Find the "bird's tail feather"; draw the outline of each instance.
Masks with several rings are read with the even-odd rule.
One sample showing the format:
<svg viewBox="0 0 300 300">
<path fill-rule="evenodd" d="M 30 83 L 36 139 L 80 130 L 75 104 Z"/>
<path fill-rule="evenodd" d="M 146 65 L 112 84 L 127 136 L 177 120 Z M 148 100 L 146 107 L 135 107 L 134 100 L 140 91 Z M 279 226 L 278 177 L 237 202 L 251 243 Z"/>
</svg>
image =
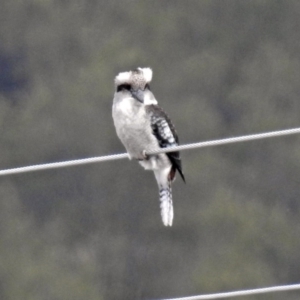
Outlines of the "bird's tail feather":
<svg viewBox="0 0 300 300">
<path fill-rule="evenodd" d="M 161 185 L 159 188 L 159 196 L 161 212 L 162 220 L 164 225 L 167 226 L 172 226 L 173 218 L 174 214 L 173 211 L 172 192 L 171 187 L 171 183 L 169 180 L 167 185 L 162 187 Z"/>
</svg>

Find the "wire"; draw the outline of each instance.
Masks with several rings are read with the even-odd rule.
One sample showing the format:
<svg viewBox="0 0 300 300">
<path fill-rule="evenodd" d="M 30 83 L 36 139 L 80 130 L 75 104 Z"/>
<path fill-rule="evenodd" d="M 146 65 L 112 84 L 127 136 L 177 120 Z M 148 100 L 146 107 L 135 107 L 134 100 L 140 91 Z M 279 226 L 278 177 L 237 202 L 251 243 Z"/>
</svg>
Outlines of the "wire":
<svg viewBox="0 0 300 300">
<path fill-rule="evenodd" d="M 154 154 L 170 152 L 175 151 L 181 151 L 191 149 L 207 147 L 222 145 L 233 143 L 243 142 L 248 141 L 268 138 L 289 135 L 296 134 L 300 133 L 300 128 L 296 128 L 292 129 L 289 129 L 285 130 L 275 131 L 264 133 L 248 135 L 237 137 L 228 138 L 216 140 L 202 142 L 184 145 L 180 145 L 175 147 L 161 149 L 163 150 L 147 152 L 147 154 Z"/>
<path fill-rule="evenodd" d="M 199 148 L 215 146 L 248 141 L 268 138 L 296 134 L 300 133 L 300 128 L 293 128 L 295 129 L 290 129 L 257 134 L 221 139 L 189 144 L 166 148 L 162 148 L 156 151 L 152 151 L 146 152 L 146 155 L 151 155 L 176 151 L 181 151 Z M 43 170 L 60 168 L 101 162 L 108 161 L 123 159 L 129 157 L 127 153 L 122 153 L 124 154 L 119 154 L 97 157 L 73 160 L 61 162 L 49 163 L 29 166 L 14 168 L 10 169 L 0 170 L 0 176 L 3 176 L 28 172 L 39 171 Z"/>
<path fill-rule="evenodd" d="M 220 293 L 212 294 L 201 295 L 188 297 L 179 298 L 161 299 L 164 300 L 208 300 L 221 299 L 235 297 L 254 295 L 269 293 L 278 292 L 290 291 L 295 290 L 299 290 L 300 288 L 300 284 L 295 284 L 291 285 L 285 285 L 272 287 L 253 289 L 249 290 L 237 291 Z"/>
<path fill-rule="evenodd" d="M 28 166 L 9 169 L 1 170 L 0 172 L 0 176 L 10 175 L 15 174 L 30 172 L 43 170 L 60 168 L 73 166 L 80 165 L 89 164 L 113 160 L 117 160 L 127 158 L 129 158 L 128 153 L 123 153 L 125 154 L 118 154 L 105 156 L 88 158 L 82 159 L 73 160 L 61 162 L 49 163 Z"/>
</svg>

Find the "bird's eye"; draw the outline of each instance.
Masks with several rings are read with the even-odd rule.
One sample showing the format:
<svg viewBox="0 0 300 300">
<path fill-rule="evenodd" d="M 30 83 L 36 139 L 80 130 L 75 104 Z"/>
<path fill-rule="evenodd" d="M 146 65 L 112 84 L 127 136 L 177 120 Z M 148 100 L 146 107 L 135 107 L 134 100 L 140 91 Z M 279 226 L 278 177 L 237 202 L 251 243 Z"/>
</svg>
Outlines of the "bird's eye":
<svg viewBox="0 0 300 300">
<path fill-rule="evenodd" d="M 119 92 L 125 90 L 130 90 L 131 89 L 131 85 L 129 84 L 120 84 L 122 85 L 118 85 L 117 88 L 117 92 Z"/>
<path fill-rule="evenodd" d="M 148 84 L 145 85 L 145 91 L 146 89 L 150 90 L 150 85 Z"/>
</svg>

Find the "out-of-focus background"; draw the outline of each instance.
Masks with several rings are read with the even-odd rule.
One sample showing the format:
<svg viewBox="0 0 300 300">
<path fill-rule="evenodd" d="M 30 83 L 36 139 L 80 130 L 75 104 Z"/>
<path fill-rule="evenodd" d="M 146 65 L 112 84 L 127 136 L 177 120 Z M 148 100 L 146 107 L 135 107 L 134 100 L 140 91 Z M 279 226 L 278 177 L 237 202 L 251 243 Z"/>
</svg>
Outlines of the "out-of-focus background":
<svg viewBox="0 0 300 300">
<path fill-rule="evenodd" d="M 300 127 L 300 2 L 296 0 L 171 1 L 35 0 L 20 1 L 1 0 L 0 16 L 0 169 L 126 152 L 115 134 L 111 113 L 115 74 L 139 67 L 153 67 L 154 75 L 151 87 L 159 102 L 175 123 L 182 144 L 220 138 Z M 1 177 L 0 184 L 0 298 L 6 300 L 157 299 L 300 282 L 300 136 L 284 137 L 182 152 L 183 166 L 187 181 L 186 185 L 178 178 L 174 185 L 175 220 L 172 228 L 164 228 L 160 216 L 157 187 L 152 173 L 144 171 L 137 163 L 125 160 Z M 249 297 L 243 299 L 299 299 L 299 292 Z"/>
</svg>

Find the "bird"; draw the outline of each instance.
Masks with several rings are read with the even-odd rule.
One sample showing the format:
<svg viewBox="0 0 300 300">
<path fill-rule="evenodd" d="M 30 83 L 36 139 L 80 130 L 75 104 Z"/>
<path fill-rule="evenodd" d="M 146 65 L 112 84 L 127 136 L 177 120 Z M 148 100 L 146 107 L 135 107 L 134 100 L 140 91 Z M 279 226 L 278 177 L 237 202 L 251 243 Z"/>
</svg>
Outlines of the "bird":
<svg viewBox="0 0 300 300">
<path fill-rule="evenodd" d="M 170 119 L 163 109 L 159 107 L 156 99 L 150 88 L 153 73 L 151 68 L 139 68 L 129 71 L 119 73 L 115 78 L 115 90 L 113 102 L 112 113 L 113 120 L 117 135 L 125 147 L 130 159 L 138 160 L 139 164 L 146 170 L 153 170 L 158 185 L 160 205 L 162 221 L 165 226 L 172 226 L 174 213 L 173 207 L 171 183 L 175 180 L 176 171 L 178 171 L 183 181 L 185 182 L 185 177 L 183 173 L 180 155 L 179 151 L 149 155 L 146 153 L 166 148 L 176 146 L 180 143 L 175 128 Z"/>
</svg>

